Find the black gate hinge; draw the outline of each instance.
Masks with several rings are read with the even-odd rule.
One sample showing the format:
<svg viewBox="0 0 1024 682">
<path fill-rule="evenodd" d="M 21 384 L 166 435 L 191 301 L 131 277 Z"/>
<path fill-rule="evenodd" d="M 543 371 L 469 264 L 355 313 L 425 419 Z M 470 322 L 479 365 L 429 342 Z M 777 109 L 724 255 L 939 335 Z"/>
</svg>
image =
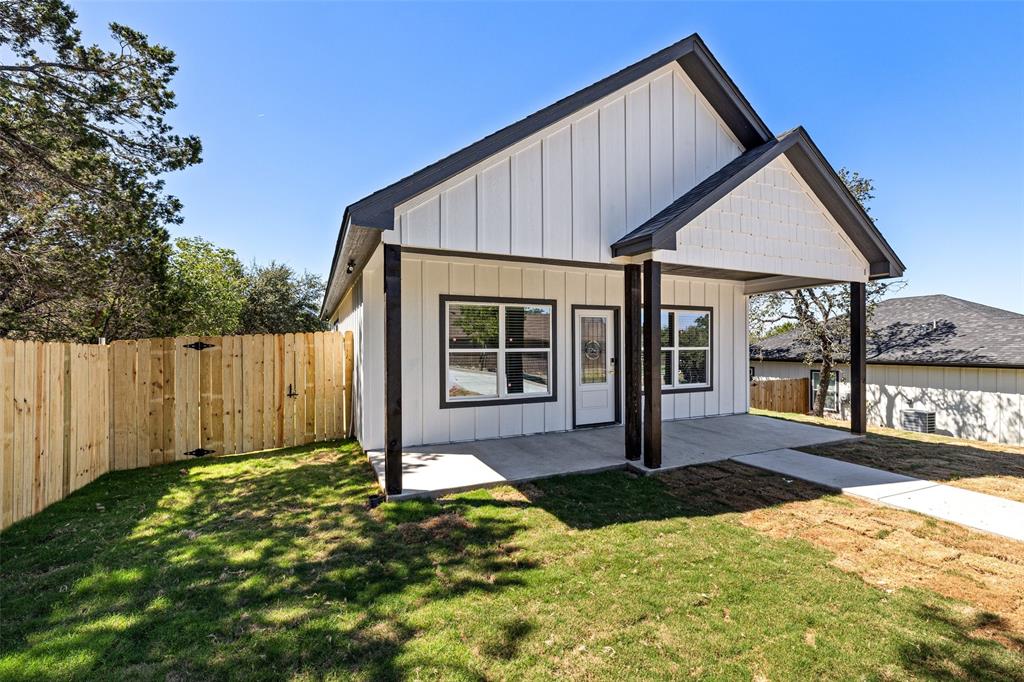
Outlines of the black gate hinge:
<svg viewBox="0 0 1024 682">
<path fill-rule="evenodd" d="M 192 343 L 184 344 L 183 343 L 184 347 L 196 350 L 201 351 L 207 348 L 212 348 L 216 346 L 213 344 L 206 343 L 202 341 L 198 341 Z"/>
<path fill-rule="evenodd" d="M 216 452 L 213 450 L 205 449 L 201 447 L 190 451 L 184 452 L 184 456 L 191 457 L 201 457 Z"/>
</svg>

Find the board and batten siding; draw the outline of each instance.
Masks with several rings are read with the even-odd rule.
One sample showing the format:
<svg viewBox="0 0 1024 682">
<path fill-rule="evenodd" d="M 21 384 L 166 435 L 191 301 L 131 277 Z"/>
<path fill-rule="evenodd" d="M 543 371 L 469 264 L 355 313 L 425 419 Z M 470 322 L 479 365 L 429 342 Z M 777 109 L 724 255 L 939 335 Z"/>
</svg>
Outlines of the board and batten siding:
<svg viewBox="0 0 1024 682">
<path fill-rule="evenodd" d="M 1008 444 L 1024 445 L 1024 369 L 1003 369 L 972 367 L 951 367 L 869 364 L 867 370 L 867 406 L 869 423 L 899 429 L 901 411 L 905 409 L 923 409 L 936 411 L 936 432 L 966 439 Z M 757 378 L 787 378 L 808 377 L 812 367 L 798 362 L 752 361 Z M 843 364 L 836 367 L 840 372 L 840 417 L 848 419 L 850 400 L 849 365 Z"/>
<path fill-rule="evenodd" d="M 395 230 L 385 232 L 384 239 L 404 246 L 584 262 L 611 262 L 611 244 L 740 154 L 742 148 L 678 64 L 672 63 L 521 141 L 395 208 Z"/>
<path fill-rule="evenodd" d="M 569 430 L 572 424 L 572 305 L 623 306 L 623 273 L 617 270 L 545 265 L 406 253 L 402 255 L 403 441 L 405 446 L 475 440 Z M 458 295 L 553 299 L 556 306 L 556 401 L 544 403 L 440 409 L 440 295 Z M 664 420 L 747 412 L 748 400 L 746 374 L 747 337 L 746 300 L 737 282 L 665 277 L 662 286 L 664 304 L 709 306 L 713 308 L 713 391 L 663 396 Z M 382 435 L 369 434 L 363 446 L 370 450 L 379 446 Z"/>
<path fill-rule="evenodd" d="M 869 264 L 785 156 L 780 156 L 717 202 L 676 234 L 676 251 L 657 251 L 658 260 L 687 265 L 843 281 L 868 281 Z"/>
</svg>

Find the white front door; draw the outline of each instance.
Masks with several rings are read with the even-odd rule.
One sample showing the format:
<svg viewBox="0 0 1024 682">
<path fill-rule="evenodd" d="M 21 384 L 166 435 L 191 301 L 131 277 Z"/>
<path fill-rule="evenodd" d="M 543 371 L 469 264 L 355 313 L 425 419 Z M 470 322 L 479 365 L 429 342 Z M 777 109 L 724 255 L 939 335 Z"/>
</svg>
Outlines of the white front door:
<svg viewBox="0 0 1024 682">
<path fill-rule="evenodd" d="M 612 310 L 577 309 L 575 313 L 574 326 L 575 347 L 573 351 L 575 367 L 575 426 L 615 422 L 616 385 L 614 331 L 614 315 Z"/>
</svg>

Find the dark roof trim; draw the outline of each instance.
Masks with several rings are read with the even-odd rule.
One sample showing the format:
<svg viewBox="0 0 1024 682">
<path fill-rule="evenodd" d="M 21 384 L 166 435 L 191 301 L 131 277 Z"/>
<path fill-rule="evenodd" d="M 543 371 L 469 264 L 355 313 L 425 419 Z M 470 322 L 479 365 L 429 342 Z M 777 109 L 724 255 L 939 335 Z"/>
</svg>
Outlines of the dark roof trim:
<svg viewBox="0 0 1024 682">
<path fill-rule="evenodd" d="M 811 189 L 870 263 L 871 278 L 901 276 L 906 268 L 852 195 L 802 127 L 798 127 L 756 148 L 748 150 L 700 183 L 660 212 L 613 244 L 613 256 L 632 256 L 656 249 L 675 249 L 677 232 L 781 154 L 785 154 Z"/>
<path fill-rule="evenodd" d="M 772 134 L 709 51 L 698 35 L 694 34 L 678 42 L 484 138 L 349 206 L 347 210 L 354 224 L 381 229 L 393 229 L 394 207 L 464 170 L 637 80 L 672 61 L 677 61 L 745 147 L 757 146 L 772 138 Z"/>
</svg>

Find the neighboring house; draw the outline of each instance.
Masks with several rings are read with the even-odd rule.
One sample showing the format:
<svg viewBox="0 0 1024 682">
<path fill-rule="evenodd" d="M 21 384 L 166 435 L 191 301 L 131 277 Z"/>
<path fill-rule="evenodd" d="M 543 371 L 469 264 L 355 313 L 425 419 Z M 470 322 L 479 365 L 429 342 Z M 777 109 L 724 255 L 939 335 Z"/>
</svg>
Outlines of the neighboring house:
<svg viewBox="0 0 1024 682">
<path fill-rule="evenodd" d="M 321 315 L 356 335 L 355 432 L 366 450 L 385 449 L 388 493 L 401 491 L 401 447 L 567 430 L 600 424 L 625 423 L 624 456 L 661 466 L 661 420 L 744 413 L 748 410 L 747 295 L 826 282 L 846 282 L 859 301 L 868 279 L 900 276 L 905 268 L 802 128 L 777 136 L 768 129 L 698 36 L 693 35 L 485 138 L 345 208 Z M 646 318 L 661 321 L 646 334 L 659 351 L 641 360 L 641 304 Z M 651 387 L 641 402 L 641 375 Z M 650 296 L 641 300 L 641 271 Z"/>
<path fill-rule="evenodd" d="M 1012 444 L 1024 442 L 1024 315 L 942 295 L 888 299 L 877 304 L 868 322 L 867 373 L 868 420 L 875 424 L 900 429 L 903 410 L 934 411 L 936 432 L 957 437 Z M 751 366 L 755 379 L 810 377 L 812 400 L 821 366 L 804 364 L 808 346 L 793 329 L 751 346 Z M 850 406 L 849 363 L 838 365 L 825 407 L 842 418 L 848 418 Z"/>
</svg>

